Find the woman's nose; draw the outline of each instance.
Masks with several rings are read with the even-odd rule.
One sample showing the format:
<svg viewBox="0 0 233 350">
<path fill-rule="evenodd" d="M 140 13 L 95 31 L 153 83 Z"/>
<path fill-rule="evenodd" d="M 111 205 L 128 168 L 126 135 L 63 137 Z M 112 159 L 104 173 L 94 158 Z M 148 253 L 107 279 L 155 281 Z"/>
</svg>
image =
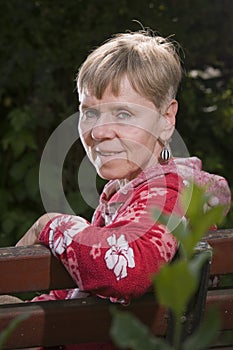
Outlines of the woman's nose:
<svg viewBox="0 0 233 350">
<path fill-rule="evenodd" d="M 111 122 L 102 120 L 102 121 L 95 122 L 97 123 L 92 127 L 91 134 L 91 136 L 93 140 L 110 139 L 114 138 L 116 134 L 117 130 L 116 129 L 116 123 Z"/>
</svg>

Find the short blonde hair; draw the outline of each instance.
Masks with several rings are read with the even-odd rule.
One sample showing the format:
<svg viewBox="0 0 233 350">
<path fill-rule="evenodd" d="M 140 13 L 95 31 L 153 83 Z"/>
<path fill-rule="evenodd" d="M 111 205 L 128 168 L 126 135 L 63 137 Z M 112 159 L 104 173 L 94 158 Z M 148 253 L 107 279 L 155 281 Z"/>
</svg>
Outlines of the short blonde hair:
<svg viewBox="0 0 233 350">
<path fill-rule="evenodd" d="M 148 31 L 133 32 L 118 34 L 93 51 L 84 62 L 79 71 L 77 78 L 77 85 L 79 93 L 86 89 L 99 100 L 110 83 L 113 94 L 117 95 L 119 91 L 119 85 L 122 78 L 126 75 L 135 91 L 141 95 L 147 98 L 154 103 L 156 107 L 161 108 L 163 103 L 175 97 L 182 77 L 182 69 L 180 59 L 175 46 L 171 41 L 160 36 L 157 36 Z"/>
</svg>

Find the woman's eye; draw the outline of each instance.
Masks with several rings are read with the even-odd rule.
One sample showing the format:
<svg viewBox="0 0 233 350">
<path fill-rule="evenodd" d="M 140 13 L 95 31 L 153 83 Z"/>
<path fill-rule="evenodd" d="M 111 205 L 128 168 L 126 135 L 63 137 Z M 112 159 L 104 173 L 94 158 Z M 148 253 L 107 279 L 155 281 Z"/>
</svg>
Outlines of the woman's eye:
<svg viewBox="0 0 233 350">
<path fill-rule="evenodd" d="M 86 110 L 81 114 L 83 115 L 83 119 L 85 120 L 89 120 L 88 119 L 90 120 L 93 119 L 98 118 L 99 114 L 97 110 Z"/>
<path fill-rule="evenodd" d="M 123 119 L 129 119 L 131 116 L 131 114 L 127 112 L 119 112 L 117 115 L 118 118 Z"/>
</svg>

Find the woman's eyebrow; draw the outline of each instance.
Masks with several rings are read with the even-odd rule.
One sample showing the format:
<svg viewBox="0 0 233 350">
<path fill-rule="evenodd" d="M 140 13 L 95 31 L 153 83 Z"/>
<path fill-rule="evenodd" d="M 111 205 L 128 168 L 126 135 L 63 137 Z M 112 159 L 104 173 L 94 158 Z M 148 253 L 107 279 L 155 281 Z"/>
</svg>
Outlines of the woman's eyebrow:
<svg viewBox="0 0 233 350">
<path fill-rule="evenodd" d="M 102 112 L 105 108 L 103 107 L 107 107 L 106 111 L 109 110 L 109 111 L 112 110 L 112 112 L 117 112 L 121 110 L 126 110 L 132 112 L 132 113 L 136 111 L 137 110 L 136 106 L 132 103 L 122 102 L 108 102 L 110 103 L 95 104 L 91 105 L 86 103 L 80 103 L 79 107 L 80 108 L 78 109 L 83 111 L 89 109 L 98 110 L 102 110 Z"/>
<path fill-rule="evenodd" d="M 125 102 L 120 102 L 118 103 L 113 103 L 113 109 L 115 110 L 128 109 L 132 109 L 130 110 L 134 109 L 134 104 L 129 103 Z"/>
<path fill-rule="evenodd" d="M 79 105 L 79 109 L 84 110 L 90 108 L 87 104 L 83 104 L 81 102 Z"/>
</svg>

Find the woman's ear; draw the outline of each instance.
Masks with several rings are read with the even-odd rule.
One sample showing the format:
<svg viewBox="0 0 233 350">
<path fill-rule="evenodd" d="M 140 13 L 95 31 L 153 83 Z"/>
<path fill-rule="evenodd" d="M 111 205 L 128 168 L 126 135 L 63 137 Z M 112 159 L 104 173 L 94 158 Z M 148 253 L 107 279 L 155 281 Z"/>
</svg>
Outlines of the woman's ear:
<svg viewBox="0 0 233 350">
<path fill-rule="evenodd" d="M 169 121 L 171 125 L 175 126 L 176 120 L 176 116 L 178 109 L 178 104 L 177 100 L 173 99 L 172 99 L 169 104 L 166 108 L 164 113 L 163 114 L 164 117 Z"/>
<path fill-rule="evenodd" d="M 160 128 L 161 126 L 160 132 L 160 136 L 161 140 L 169 140 L 171 137 L 174 131 L 176 122 L 176 116 L 178 109 L 178 104 L 177 100 L 173 99 L 172 99 L 169 104 L 166 108 L 164 112 L 163 110 L 160 120 L 161 123 Z"/>
</svg>

